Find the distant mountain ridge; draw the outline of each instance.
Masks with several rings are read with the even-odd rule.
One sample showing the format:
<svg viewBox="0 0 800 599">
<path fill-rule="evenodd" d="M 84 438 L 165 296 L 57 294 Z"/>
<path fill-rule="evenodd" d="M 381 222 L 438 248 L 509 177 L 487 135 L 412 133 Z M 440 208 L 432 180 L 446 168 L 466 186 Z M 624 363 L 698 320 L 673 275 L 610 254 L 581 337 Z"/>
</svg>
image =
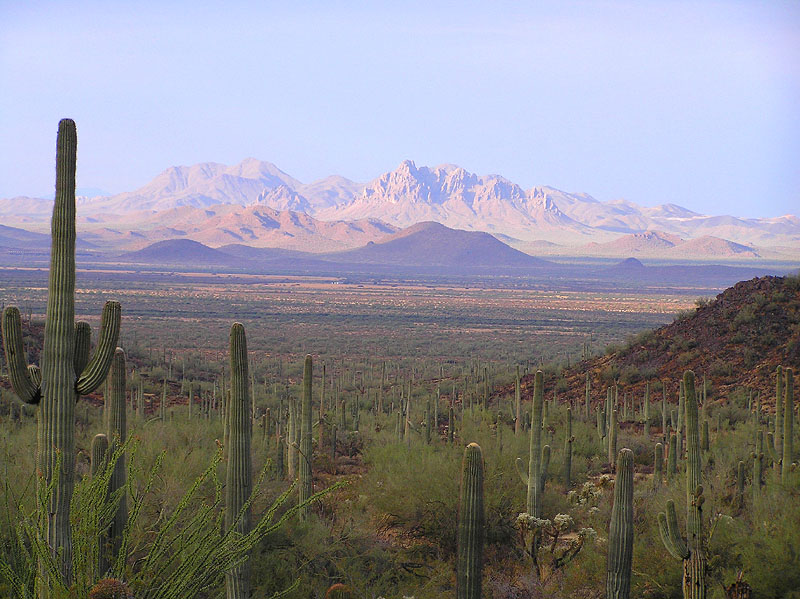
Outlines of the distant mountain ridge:
<svg viewBox="0 0 800 599">
<path fill-rule="evenodd" d="M 429 168 L 405 159 L 398 167 L 363 185 L 335 175 L 306 185 L 270 163 L 249 158 L 233 166 L 211 163 L 168 168 L 138 190 L 109 196 L 79 199 L 79 232 L 103 242 L 116 230 L 139 234 L 144 242 L 167 238 L 160 232 L 166 224 L 190 238 L 213 245 L 235 243 L 309 250 L 319 252 L 358 247 L 364 239 L 345 241 L 315 234 L 303 237 L 291 230 L 279 235 L 280 226 L 303 222 L 303 226 L 320 232 L 325 222 L 370 223 L 385 234 L 420 222 L 433 221 L 453 228 L 492 233 L 523 250 L 545 242 L 572 249 L 593 244 L 613 244 L 624 235 L 644 235 L 657 231 L 664 241 L 676 236 L 686 242 L 703 237 L 717 238 L 724 242 L 699 242 L 693 250 L 695 256 L 723 251 L 726 255 L 744 257 L 763 255 L 762 247 L 791 252 L 800 246 L 800 218 L 794 216 L 754 219 L 699 214 L 672 203 L 648 208 L 623 200 L 600 202 L 586 193 L 569 193 L 543 185 L 527 190 L 499 175 L 477 175 L 451 163 Z M 44 231 L 52 201 L 20 197 L 0 200 L 0 219 L 5 224 Z M 258 233 L 248 240 L 247 228 L 269 210 L 296 216 L 270 217 L 280 225 L 269 234 Z M 681 253 L 665 243 L 652 249 L 657 254 L 668 250 L 676 257 Z M 228 228 L 218 221 L 241 219 L 242 223 Z M 606 247 L 612 255 L 623 257 L 623 248 Z M 206 226 L 199 221 L 207 218 L 214 222 Z M 617 246 L 632 243 L 623 239 Z M 204 209 L 214 213 L 204 217 Z M 222 231 L 212 235 L 212 227 Z M 340 224 L 330 228 L 347 229 Z"/>
</svg>

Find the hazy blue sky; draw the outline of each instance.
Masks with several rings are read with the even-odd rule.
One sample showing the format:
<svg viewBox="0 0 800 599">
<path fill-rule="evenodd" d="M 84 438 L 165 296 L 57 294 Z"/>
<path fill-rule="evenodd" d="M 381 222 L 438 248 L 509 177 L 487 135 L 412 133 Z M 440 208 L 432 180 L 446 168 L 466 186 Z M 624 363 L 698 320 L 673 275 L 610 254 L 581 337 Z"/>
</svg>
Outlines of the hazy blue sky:
<svg viewBox="0 0 800 599">
<path fill-rule="evenodd" d="M 168 166 L 213 161 L 231 164 L 250 156 L 270 161 L 305 182 L 336 173 L 358 181 L 370 180 L 410 157 L 420 166 L 454 162 L 475 173 L 499 173 L 526 187 L 545 184 L 569 191 L 584 191 L 602 200 L 622 198 L 649 205 L 671 201 L 699 211 L 747 216 L 774 216 L 800 210 L 800 2 L 619 1 L 553 2 L 250 2 L 152 1 L 53 2 L 0 0 L 0 196 L 52 194 L 57 119 L 68 115 L 77 121 L 79 137 L 78 185 L 116 192 L 138 188 Z"/>
</svg>

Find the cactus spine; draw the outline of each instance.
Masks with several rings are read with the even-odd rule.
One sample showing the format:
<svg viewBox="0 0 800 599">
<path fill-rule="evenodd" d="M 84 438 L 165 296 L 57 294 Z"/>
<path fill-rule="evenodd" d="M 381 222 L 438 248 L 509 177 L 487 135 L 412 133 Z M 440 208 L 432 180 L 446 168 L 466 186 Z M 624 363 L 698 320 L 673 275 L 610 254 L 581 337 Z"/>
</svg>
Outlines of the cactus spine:
<svg viewBox="0 0 800 599">
<path fill-rule="evenodd" d="M 606 598 L 611 599 L 627 599 L 630 594 L 634 531 L 633 516 L 633 488 L 634 466 L 633 451 L 624 447 L 618 454 L 616 468 L 616 477 L 614 487 L 614 500 L 611 517 L 608 546 L 606 592 Z"/>
<path fill-rule="evenodd" d="M 303 383 L 303 392 L 301 410 L 301 427 L 299 465 L 299 471 L 300 483 L 298 491 L 298 500 L 301 505 L 311 497 L 313 491 L 312 484 L 312 383 L 313 366 L 311 355 L 306 355 L 304 364 Z M 300 508 L 299 515 L 302 520 L 308 516 L 308 505 Z"/>
<path fill-rule="evenodd" d="M 687 452 L 686 478 L 687 512 L 687 540 L 682 538 L 678 529 L 674 502 L 670 500 L 667 504 L 667 512 L 658 514 L 659 528 L 663 543 L 672 556 L 683 561 L 684 568 L 683 583 L 683 594 L 685 599 L 705 599 L 706 595 L 705 575 L 707 567 L 704 532 L 702 528 L 702 507 L 704 500 L 702 482 L 700 438 L 698 422 L 698 404 L 695 391 L 693 371 L 685 371 L 683 379 L 684 384 Z"/>
<path fill-rule="evenodd" d="M 249 389 L 248 361 L 245 329 L 241 323 L 233 323 L 230 333 L 230 393 L 228 425 L 229 429 L 228 437 L 230 446 L 227 460 L 225 496 L 225 526 L 227 530 L 234 529 L 239 534 L 247 534 L 250 530 L 250 508 L 242 511 L 252 492 L 251 436 L 252 432 L 252 399 Z M 235 567 L 226 574 L 226 599 L 246 599 L 249 595 L 249 569 L 246 563 Z"/>
<path fill-rule="evenodd" d="M 484 537 L 484 503 L 483 490 L 484 468 L 482 452 L 479 444 L 471 443 L 465 448 L 462 471 L 458 534 L 457 577 L 457 599 L 481 599 L 482 560 Z"/>
<path fill-rule="evenodd" d="M 783 484 L 788 484 L 792 465 L 793 443 L 793 421 L 794 417 L 793 408 L 793 372 L 791 368 L 785 368 L 785 387 L 784 391 L 785 397 L 784 415 L 782 467 L 781 474 L 781 480 Z"/>
<path fill-rule="evenodd" d="M 75 266 L 75 178 L 77 139 L 75 123 L 68 118 L 59 122 L 57 141 L 55 201 L 51 226 L 52 238 L 48 296 L 41 370 L 34 366 L 27 367 L 23 348 L 20 313 L 16 307 L 8 307 L 3 311 L 2 331 L 9 378 L 16 394 L 25 403 L 40 404 L 37 463 L 42 489 L 54 484 L 47 517 L 45 537 L 67 586 L 71 581 L 72 546 L 69 513 L 74 486 L 75 426 L 75 405 L 77 397 L 93 392 L 106 378 L 118 340 L 120 320 L 120 304 L 108 301 L 104 306 L 98 343 L 93 356 L 87 363 L 89 336 L 82 333 L 77 335 L 74 316 Z M 55 473 L 60 455 L 60 471 Z"/>
</svg>

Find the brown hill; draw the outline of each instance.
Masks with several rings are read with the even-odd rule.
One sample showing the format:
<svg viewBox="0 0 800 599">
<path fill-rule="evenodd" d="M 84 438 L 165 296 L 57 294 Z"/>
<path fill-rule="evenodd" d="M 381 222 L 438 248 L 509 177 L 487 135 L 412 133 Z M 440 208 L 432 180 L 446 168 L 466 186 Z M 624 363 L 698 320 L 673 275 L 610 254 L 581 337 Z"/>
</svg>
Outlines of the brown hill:
<svg viewBox="0 0 800 599">
<path fill-rule="evenodd" d="M 737 283 L 709 302 L 699 302 L 695 311 L 681 315 L 671 324 L 638 335 L 621 348 L 610 347 L 604 355 L 574 365 L 563 372 L 568 391 L 558 395 L 583 401 L 585 390 L 585 374 L 591 372 L 592 404 L 604 400 L 607 386 L 618 383 L 620 401 L 624 392 L 631 392 L 639 401 L 643 396 L 646 383 L 666 382 L 668 401 L 677 402 L 678 380 L 685 370 L 692 369 L 700 382 L 705 374 L 708 381 L 711 401 L 725 403 L 735 391 L 747 388 L 760 395 L 764 406 L 774 407 L 776 366 L 792 367 L 796 373 L 800 373 L 800 275 L 788 277 L 763 277 Z M 531 399 L 534 375 L 527 375 L 523 381 L 523 398 Z M 514 394 L 512 388 L 502 390 L 503 394 Z M 660 398 L 660 392 L 651 397 Z"/>
</svg>

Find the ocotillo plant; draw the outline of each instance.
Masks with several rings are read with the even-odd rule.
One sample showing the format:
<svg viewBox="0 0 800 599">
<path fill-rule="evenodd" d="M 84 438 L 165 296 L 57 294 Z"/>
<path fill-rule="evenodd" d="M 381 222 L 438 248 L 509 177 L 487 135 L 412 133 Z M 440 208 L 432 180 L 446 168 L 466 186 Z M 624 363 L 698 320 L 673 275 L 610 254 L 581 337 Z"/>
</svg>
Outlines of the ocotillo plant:
<svg viewBox="0 0 800 599">
<path fill-rule="evenodd" d="M 481 599 L 483 545 L 485 532 L 484 527 L 485 518 L 483 490 L 484 468 L 481 447 L 475 443 L 470 443 L 465 450 L 462 467 L 462 473 L 457 543 L 458 545 L 456 586 L 458 599 Z"/>
<path fill-rule="evenodd" d="M 660 535 L 665 546 L 672 556 L 683 561 L 684 568 L 683 583 L 683 594 L 685 599 L 705 599 L 706 595 L 705 575 L 707 567 L 703 526 L 702 507 L 704 501 L 702 481 L 700 438 L 698 422 L 698 404 L 695 391 L 693 371 L 685 371 L 683 379 L 684 385 L 685 415 L 687 450 L 686 473 L 687 521 L 687 539 L 681 536 L 678 527 L 674 501 L 668 501 L 666 514 L 662 512 L 658 516 Z"/>
<path fill-rule="evenodd" d="M 305 519 L 308 514 L 307 500 L 311 497 L 313 491 L 312 484 L 312 373 L 313 367 L 311 355 L 306 355 L 304 364 L 303 385 L 303 392 L 301 410 L 301 435 L 300 439 L 299 472 L 300 483 L 298 493 L 298 500 L 301 507 L 298 513 L 301 519 Z"/>
<path fill-rule="evenodd" d="M 230 395 L 228 424 L 229 428 L 228 441 L 230 445 L 227 462 L 225 496 L 225 526 L 227 530 L 233 529 L 239 534 L 247 534 L 250 530 L 250 509 L 247 502 L 253 490 L 252 485 L 251 443 L 252 423 L 251 395 L 249 389 L 248 360 L 245 330 L 241 323 L 233 323 L 230 333 Z M 226 599 L 247 599 L 249 595 L 249 569 L 246 563 L 237 566 L 226 574 Z"/>
<path fill-rule="evenodd" d="M 790 368 L 785 368 L 785 385 L 784 390 L 785 398 L 784 413 L 783 446 L 781 480 L 783 484 L 788 484 L 792 465 L 793 447 L 793 422 L 794 418 L 793 401 L 793 370 Z"/>
<path fill-rule="evenodd" d="M 633 492 L 634 462 L 633 453 L 630 449 L 624 448 L 618 454 L 616 468 L 616 477 L 614 487 L 614 500 L 611 517 L 608 545 L 606 590 L 606 599 L 628 599 L 630 591 L 632 564 L 634 530 L 633 515 Z"/>
<path fill-rule="evenodd" d="M 125 352 L 118 347 L 114 355 L 110 373 L 111 382 L 110 387 L 110 405 L 108 411 L 109 416 L 108 437 L 111 441 L 111 454 L 115 453 L 119 447 L 127 441 L 127 416 L 125 400 L 126 382 L 126 365 Z M 127 472 L 124 455 L 120 455 L 115 463 L 109 486 L 109 492 L 113 494 L 123 489 L 119 504 L 110 527 L 109 534 L 113 554 L 116 558 L 122 543 L 123 531 L 128 519 L 127 499 L 125 492 Z"/>
<path fill-rule="evenodd" d="M 27 365 L 23 348 L 20 312 L 17 307 L 8 307 L 3 311 L 2 332 L 10 382 L 17 396 L 25 403 L 40 404 L 37 464 L 42 491 L 53 485 L 47 517 L 45 537 L 67 586 L 71 580 L 72 547 L 70 521 L 70 507 L 74 486 L 75 462 L 75 405 L 77 397 L 90 393 L 102 384 L 108 373 L 119 336 L 121 306 L 116 302 L 107 302 L 104 307 L 98 343 L 91 360 L 87 361 L 89 336 L 76 333 L 74 306 L 75 276 L 75 178 L 77 139 L 75 123 L 66 118 L 59 123 L 57 142 L 55 201 L 52 220 L 52 239 L 47 308 L 41 369 Z"/>
</svg>

